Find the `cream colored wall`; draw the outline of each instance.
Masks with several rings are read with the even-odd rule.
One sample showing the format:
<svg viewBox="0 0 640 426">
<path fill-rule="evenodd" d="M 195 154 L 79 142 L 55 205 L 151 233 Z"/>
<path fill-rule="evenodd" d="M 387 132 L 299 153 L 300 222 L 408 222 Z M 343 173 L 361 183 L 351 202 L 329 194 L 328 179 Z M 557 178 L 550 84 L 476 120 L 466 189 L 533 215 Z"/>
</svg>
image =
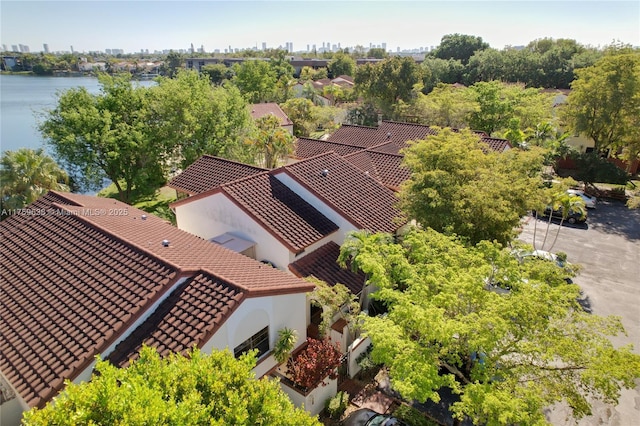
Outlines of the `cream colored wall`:
<svg viewBox="0 0 640 426">
<path fill-rule="evenodd" d="M 270 352 L 264 356 L 254 370 L 257 377 L 263 376 L 277 364 L 271 353 L 278 337 L 278 330 L 287 327 L 297 331 L 297 339 L 295 344 L 296 348 L 306 340 L 306 293 L 261 297 L 245 299 L 240 306 L 207 343 L 203 347 L 203 352 L 210 353 L 215 349 L 221 350 L 227 348 L 231 351 L 237 346 L 268 325 L 270 340 Z"/>
<path fill-rule="evenodd" d="M 219 193 L 176 207 L 175 209 L 178 228 L 186 231 L 205 239 L 209 239 L 229 231 L 239 237 L 256 243 L 256 261 L 268 260 L 272 262 L 280 269 L 286 271 L 290 260 L 289 250 L 259 224 L 227 198 L 224 194 Z"/>
</svg>

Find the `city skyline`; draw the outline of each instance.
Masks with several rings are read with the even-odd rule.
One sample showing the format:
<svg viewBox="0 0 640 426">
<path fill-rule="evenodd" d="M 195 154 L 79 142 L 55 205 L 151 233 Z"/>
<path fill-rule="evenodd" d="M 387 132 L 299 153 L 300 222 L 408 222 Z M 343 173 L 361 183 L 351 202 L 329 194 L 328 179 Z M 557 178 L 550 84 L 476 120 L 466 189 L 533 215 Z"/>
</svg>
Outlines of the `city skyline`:
<svg viewBox="0 0 640 426">
<path fill-rule="evenodd" d="M 603 47 L 615 41 L 640 46 L 640 3 L 636 1 L 448 1 L 391 2 L 387 1 L 349 1 L 340 3 L 327 1 L 253 1 L 249 2 L 209 1 L 172 2 L 168 1 L 6 1 L 2 0 L 0 42 L 7 46 L 29 46 L 31 52 L 43 51 L 45 43 L 51 52 L 73 50 L 77 52 L 102 51 L 119 48 L 126 53 L 138 53 L 143 49 L 151 51 L 188 50 L 192 44 L 206 52 L 229 49 L 292 47 L 291 51 L 300 52 L 314 45 L 318 49 L 325 43 L 351 47 L 358 45 L 365 47 L 386 45 L 388 51 L 436 47 L 444 35 L 458 33 L 479 36 L 492 47 L 500 49 L 508 45 L 519 46 L 544 37 L 573 39 L 584 45 Z"/>
</svg>

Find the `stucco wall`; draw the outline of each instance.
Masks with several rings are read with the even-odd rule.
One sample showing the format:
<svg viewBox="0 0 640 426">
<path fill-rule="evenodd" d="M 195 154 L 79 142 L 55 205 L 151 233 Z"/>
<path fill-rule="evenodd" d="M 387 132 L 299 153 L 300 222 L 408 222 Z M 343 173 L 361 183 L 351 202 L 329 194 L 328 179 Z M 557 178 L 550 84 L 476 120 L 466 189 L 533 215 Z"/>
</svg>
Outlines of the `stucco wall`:
<svg viewBox="0 0 640 426">
<path fill-rule="evenodd" d="M 304 409 L 312 415 L 318 415 L 325 407 L 326 401 L 337 394 L 337 379 L 326 379 L 324 382 L 324 386 L 321 385 L 312 390 L 309 394 L 305 395 L 301 393 L 297 390 L 289 386 L 283 382 L 280 382 L 280 385 L 283 390 L 297 407 L 304 407 Z"/>
<path fill-rule="evenodd" d="M 289 250 L 278 240 L 269 233 L 259 224 L 227 198 L 224 194 L 219 193 L 179 206 L 175 208 L 178 228 L 186 231 L 205 239 L 209 239 L 227 232 L 231 233 L 236 236 L 256 243 L 256 261 L 269 260 L 281 270 L 287 270 L 289 262 Z"/>
<path fill-rule="evenodd" d="M 296 330 L 297 334 L 296 348 L 306 341 L 306 294 L 294 294 L 245 299 L 240 306 L 222 326 L 218 332 L 203 346 L 203 351 L 209 353 L 215 349 L 221 350 L 227 348 L 231 351 L 241 343 L 269 324 L 270 348 L 272 350 L 278 338 L 278 331 L 285 327 Z M 257 377 L 261 377 L 275 366 L 277 362 L 269 352 L 254 369 Z"/>
</svg>

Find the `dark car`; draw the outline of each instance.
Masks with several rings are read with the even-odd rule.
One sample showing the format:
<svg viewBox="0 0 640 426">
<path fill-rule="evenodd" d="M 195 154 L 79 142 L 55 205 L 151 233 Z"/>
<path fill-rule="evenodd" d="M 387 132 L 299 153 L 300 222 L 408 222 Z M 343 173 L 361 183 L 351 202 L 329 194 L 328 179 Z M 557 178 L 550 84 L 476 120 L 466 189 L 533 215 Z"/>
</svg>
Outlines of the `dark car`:
<svg viewBox="0 0 640 426">
<path fill-rule="evenodd" d="M 570 224 L 582 223 L 586 221 L 587 217 L 586 210 L 583 215 L 582 213 L 571 210 L 569 210 L 569 214 L 567 216 L 564 220 Z M 546 216 L 546 217 L 550 216 L 555 219 L 561 220 L 563 216 L 563 212 L 562 208 L 556 210 L 552 210 L 551 207 L 547 207 L 544 212 L 541 216 Z"/>
<path fill-rule="evenodd" d="M 345 426 L 409 426 L 405 423 L 389 415 L 383 414 L 379 414 L 369 409 L 359 409 L 350 414 L 344 421 L 342 424 Z"/>
</svg>

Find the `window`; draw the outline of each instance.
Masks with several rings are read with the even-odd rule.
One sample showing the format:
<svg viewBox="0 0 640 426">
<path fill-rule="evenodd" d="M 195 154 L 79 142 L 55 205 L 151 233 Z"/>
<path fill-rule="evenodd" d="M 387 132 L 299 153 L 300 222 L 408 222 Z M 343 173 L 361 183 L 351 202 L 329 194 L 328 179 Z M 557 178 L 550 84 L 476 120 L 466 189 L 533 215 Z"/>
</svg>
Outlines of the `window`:
<svg viewBox="0 0 640 426">
<path fill-rule="evenodd" d="M 269 351 L 269 331 L 267 326 L 236 347 L 234 350 L 234 356 L 237 358 L 244 353 L 250 350 L 254 349 L 258 349 L 257 358 L 259 358 L 263 355 Z"/>
</svg>

